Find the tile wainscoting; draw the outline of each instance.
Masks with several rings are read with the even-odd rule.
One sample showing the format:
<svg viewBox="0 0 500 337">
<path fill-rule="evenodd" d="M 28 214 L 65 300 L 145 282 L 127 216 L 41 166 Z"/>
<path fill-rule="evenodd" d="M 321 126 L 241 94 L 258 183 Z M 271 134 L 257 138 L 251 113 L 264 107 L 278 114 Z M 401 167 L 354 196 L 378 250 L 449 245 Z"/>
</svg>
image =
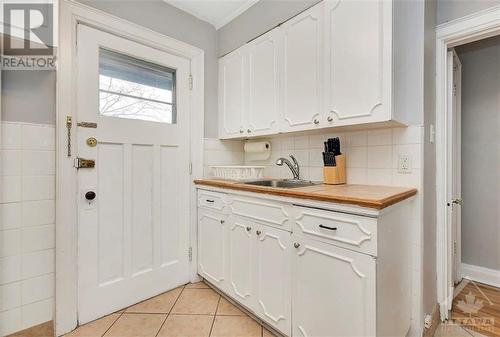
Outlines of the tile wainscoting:
<svg viewBox="0 0 500 337">
<path fill-rule="evenodd" d="M 271 155 L 269 159 L 264 161 L 250 161 L 243 151 L 244 141 L 209 139 L 205 139 L 205 162 L 204 177 L 210 177 L 210 165 L 256 165 L 265 166 L 265 175 L 274 178 L 291 178 L 290 170 L 286 166 L 280 167 L 274 164 L 279 157 L 288 157 L 291 153 L 296 157 L 300 165 L 302 179 L 317 181 L 323 181 L 323 164 L 322 160 L 323 142 L 328 138 L 339 137 L 341 141 L 342 151 L 346 156 L 347 183 L 356 184 L 384 185 L 416 187 L 419 191 L 417 196 L 412 202 L 412 215 L 408 220 L 408 224 L 412 229 L 412 236 L 413 264 L 409 266 L 412 270 L 412 329 L 409 336 L 421 336 L 423 328 L 423 319 L 421 298 L 422 284 L 423 225 L 422 221 L 423 151 L 422 153 L 424 131 L 422 126 L 412 126 L 405 128 L 388 128 L 363 131 L 333 132 L 295 136 L 282 135 L 264 138 L 271 141 Z M 398 160 L 400 155 L 409 155 L 411 163 L 411 169 L 409 173 L 399 173 L 398 168 Z"/>
<path fill-rule="evenodd" d="M 32 124 L 12 122 L 1 122 L 1 135 L 0 152 L 1 156 L 0 173 L 0 337 L 52 320 L 53 316 L 54 292 L 55 205 L 55 127 L 51 125 Z"/>
</svg>

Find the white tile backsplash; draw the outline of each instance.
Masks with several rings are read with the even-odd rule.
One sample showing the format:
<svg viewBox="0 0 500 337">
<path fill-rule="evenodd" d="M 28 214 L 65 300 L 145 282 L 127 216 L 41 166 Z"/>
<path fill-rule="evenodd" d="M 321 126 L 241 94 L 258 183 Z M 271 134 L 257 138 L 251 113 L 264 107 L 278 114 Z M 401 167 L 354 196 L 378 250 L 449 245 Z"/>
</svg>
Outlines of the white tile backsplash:
<svg viewBox="0 0 500 337">
<path fill-rule="evenodd" d="M 54 287 L 55 209 L 55 126 L 8 122 L 1 122 L 2 131 L 0 147 L 1 163 L 0 170 L 0 337 L 51 320 L 53 315 Z"/>
</svg>

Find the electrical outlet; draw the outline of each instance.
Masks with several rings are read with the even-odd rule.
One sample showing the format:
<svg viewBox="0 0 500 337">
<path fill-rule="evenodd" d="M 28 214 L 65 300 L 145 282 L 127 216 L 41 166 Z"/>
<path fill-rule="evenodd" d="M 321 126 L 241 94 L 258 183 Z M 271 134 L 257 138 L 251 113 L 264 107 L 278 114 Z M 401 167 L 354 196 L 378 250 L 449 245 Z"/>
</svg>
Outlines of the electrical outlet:
<svg viewBox="0 0 500 337">
<path fill-rule="evenodd" d="M 411 173 L 411 158 L 409 155 L 403 154 L 405 155 L 399 155 L 398 160 L 398 172 L 401 173 Z"/>
</svg>

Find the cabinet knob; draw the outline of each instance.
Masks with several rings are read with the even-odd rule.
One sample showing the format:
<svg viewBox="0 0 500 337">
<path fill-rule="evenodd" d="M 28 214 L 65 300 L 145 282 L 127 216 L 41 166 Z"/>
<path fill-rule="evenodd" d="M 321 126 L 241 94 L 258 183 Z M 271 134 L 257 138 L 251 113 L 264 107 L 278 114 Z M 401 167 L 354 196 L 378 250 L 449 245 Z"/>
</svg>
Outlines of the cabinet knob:
<svg viewBox="0 0 500 337">
<path fill-rule="evenodd" d="M 223 224 L 225 223 L 225 220 L 220 220 L 220 223 Z"/>
<path fill-rule="evenodd" d="M 241 134 L 245 132 L 244 131 L 243 129 L 239 129 L 241 130 L 239 131 Z"/>
<path fill-rule="evenodd" d="M 320 121 L 318 119 L 314 119 L 313 123 L 314 121 L 314 124 L 318 125 L 316 124 L 319 124 Z"/>
<path fill-rule="evenodd" d="M 294 247 L 297 248 L 301 247 L 300 246 L 300 243 L 294 243 Z"/>
<path fill-rule="evenodd" d="M 261 231 L 259 230 L 257 230 L 256 233 L 257 235 L 261 235 Z"/>
<path fill-rule="evenodd" d="M 332 122 L 333 121 L 333 117 L 329 116 L 328 115 L 327 120 L 328 122 Z"/>
<path fill-rule="evenodd" d="M 251 133 L 251 130 L 249 129 L 247 129 L 247 133 Z"/>
<path fill-rule="evenodd" d="M 250 232 L 252 228 L 250 227 L 246 227 L 246 231 L 249 232 Z"/>
</svg>

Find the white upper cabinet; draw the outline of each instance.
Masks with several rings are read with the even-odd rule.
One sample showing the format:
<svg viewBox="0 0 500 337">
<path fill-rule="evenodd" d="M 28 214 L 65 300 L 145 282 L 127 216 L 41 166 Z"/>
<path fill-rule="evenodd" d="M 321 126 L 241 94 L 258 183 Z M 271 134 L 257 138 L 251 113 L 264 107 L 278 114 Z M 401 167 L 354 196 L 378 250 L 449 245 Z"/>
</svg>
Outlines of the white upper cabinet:
<svg viewBox="0 0 500 337">
<path fill-rule="evenodd" d="M 248 63 L 248 78 L 249 88 L 248 92 L 247 127 L 245 131 L 253 136 L 258 135 L 278 133 L 278 124 L 280 119 L 279 102 L 279 90 L 280 58 L 279 60 L 280 43 L 278 31 L 272 31 L 253 41 L 247 46 L 245 55 Z"/>
<path fill-rule="evenodd" d="M 219 60 L 219 122 L 220 128 L 219 133 L 221 138 L 226 138 L 241 137 L 244 131 L 243 127 L 244 109 L 244 99 L 247 95 L 247 89 L 245 85 L 244 78 L 245 66 L 242 50 L 237 50 Z"/>
<path fill-rule="evenodd" d="M 323 2 L 287 21 L 282 27 L 283 33 L 283 57 L 284 61 L 283 74 L 283 122 L 282 131 L 290 131 L 303 130 L 318 127 L 322 116 L 321 105 L 321 90 L 322 38 L 323 27 L 322 16 Z"/>
<path fill-rule="evenodd" d="M 391 104 L 392 50 L 391 46 L 392 26 L 392 5 L 390 1 L 373 1 L 325 0 L 324 10 L 325 14 L 325 94 L 327 123 L 332 126 L 349 125 L 374 122 L 387 121 L 392 118 Z"/>
<path fill-rule="evenodd" d="M 358 1 L 348 0 L 324 0 L 256 39 L 220 59 L 220 134 L 220 138 L 239 138 L 331 127 L 386 122 L 397 124 L 406 123 L 410 117 L 407 109 L 408 95 L 419 89 L 405 73 L 407 67 L 395 67 L 395 63 L 404 62 L 400 53 L 393 53 L 393 46 L 397 44 L 399 49 L 408 48 L 412 41 L 404 42 L 393 39 L 393 14 L 395 3 L 389 0 Z M 398 22 L 398 31 L 405 35 L 411 28 L 411 23 Z M 397 81 L 398 98 L 394 90 Z M 399 109 L 394 109 L 397 100 Z"/>
</svg>

